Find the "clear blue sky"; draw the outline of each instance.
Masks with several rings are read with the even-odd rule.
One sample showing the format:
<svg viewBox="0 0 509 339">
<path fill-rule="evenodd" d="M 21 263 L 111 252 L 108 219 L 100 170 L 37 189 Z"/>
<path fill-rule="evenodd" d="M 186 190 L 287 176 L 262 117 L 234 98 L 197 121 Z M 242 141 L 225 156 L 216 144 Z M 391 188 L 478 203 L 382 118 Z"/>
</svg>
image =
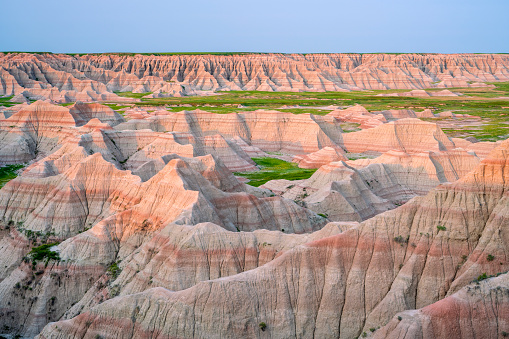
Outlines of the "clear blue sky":
<svg viewBox="0 0 509 339">
<path fill-rule="evenodd" d="M 443 53 L 470 52 L 509 52 L 509 0 L 338 0 L 194 0 L 155 0 L 119 1 L 97 0 L 75 1 L 37 0 L 13 1 L 1 0 L 2 18 L 0 22 L 0 51 L 100 52 L 243 52 L 439 52 Z"/>
</svg>

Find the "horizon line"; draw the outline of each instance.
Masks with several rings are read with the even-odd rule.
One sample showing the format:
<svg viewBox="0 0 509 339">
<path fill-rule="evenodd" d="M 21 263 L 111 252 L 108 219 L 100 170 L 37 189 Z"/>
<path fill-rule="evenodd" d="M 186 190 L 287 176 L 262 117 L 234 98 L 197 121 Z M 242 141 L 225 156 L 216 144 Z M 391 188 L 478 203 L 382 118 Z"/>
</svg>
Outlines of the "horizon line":
<svg viewBox="0 0 509 339">
<path fill-rule="evenodd" d="M 459 52 L 451 53 L 429 52 L 60 52 L 38 51 L 0 51 L 0 53 L 7 54 L 11 53 L 14 54 L 50 54 L 75 55 L 98 55 L 102 54 L 117 55 L 153 55 L 157 56 L 166 55 L 236 55 L 263 54 L 276 54 L 289 55 L 336 54 L 357 54 L 361 55 L 366 54 L 380 54 L 397 55 L 408 54 L 431 55 L 443 55 L 466 54 L 490 54 L 494 55 L 503 54 L 509 54 L 509 52 Z"/>
</svg>

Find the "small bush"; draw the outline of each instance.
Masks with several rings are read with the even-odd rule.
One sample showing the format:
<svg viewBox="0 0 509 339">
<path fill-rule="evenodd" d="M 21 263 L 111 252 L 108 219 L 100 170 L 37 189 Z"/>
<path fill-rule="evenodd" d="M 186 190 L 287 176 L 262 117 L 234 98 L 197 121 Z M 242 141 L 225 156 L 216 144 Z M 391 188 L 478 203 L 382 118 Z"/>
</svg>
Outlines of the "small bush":
<svg viewBox="0 0 509 339">
<path fill-rule="evenodd" d="M 437 227 L 438 231 L 446 231 L 446 227 L 444 226 L 438 225 Z"/>
<path fill-rule="evenodd" d="M 404 238 L 400 235 L 394 238 L 395 243 L 396 242 L 403 245 L 404 244 L 408 243 L 408 238 Z"/>
<path fill-rule="evenodd" d="M 324 218 L 328 218 L 328 214 L 326 213 L 317 213 L 318 215 Z"/>
<path fill-rule="evenodd" d="M 120 275 L 121 271 L 121 269 L 116 262 L 114 262 L 109 266 L 108 271 L 111 275 L 113 279 L 115 279 Z"/>
<path fill-rule="evenodd" d="M 39 261 L 46 260 L 47 263 L 50 260 L 55 260 L 59 261 L 60 259 L 59 253 L 51 250 L 51 248 L 59 244 L 60 243 L 49 243 L 51 244 L 46 244 L 36 247 L 32 248 L 28 255 L 31 257 L 32 261 L 33 264 Z"/>
<path fill-rule="evenodd" d="M 491 262 L 492 261 L 496 258 L 492 255 L 490 254 L 488 254 L 487 257 L 487 261 Z"/>
<path fill-rule="evenodd" d="M 403 317 L 399 316 L 396 318 L 400 321 L 403 319 L 401 318 Z"/>
<path fill-rule="evenodd" d="M 488 277 L 487 273 L 485 271 L 484 273 L 478 276 L 477 281 L 481 281 L 487 279 Z"/>
<path fill-rule="evenodd" d="M 375 332 L 376 330 L 376 328 L 371 328 L 369 329 L 371 332 Z"/>
<path fill-rule="evenodd" d="M 262 331 L 266 331 L 265 330 L 267 326 L 265 323 L 266 322 L 261 322 L 259 323 L 259 327 Z"/>
</svg>

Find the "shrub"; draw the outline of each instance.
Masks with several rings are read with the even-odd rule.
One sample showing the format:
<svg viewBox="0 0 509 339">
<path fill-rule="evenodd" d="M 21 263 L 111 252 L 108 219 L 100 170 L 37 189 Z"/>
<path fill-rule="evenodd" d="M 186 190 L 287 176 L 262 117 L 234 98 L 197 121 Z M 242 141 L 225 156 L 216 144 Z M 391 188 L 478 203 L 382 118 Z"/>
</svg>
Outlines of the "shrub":
<svg viewBox="0 0 509 339">
<path fill-rule="evenodd" d="M 396 318 L 400 321 L 403 319 L 401 318 L 403 317 L 399 316 Z"/>
<path fill-rule="evenodd" d="M 324 218 L 328 218 L 328 214 L 326 213 L 317 213 L 318 215 Z"/>
<path fill-rule="evenodd" d="M 375 332 L 376 330 L 376 328 L 371 328 L 369 329 L 371 332 Z"/>
<path fill-rule="evenodd" d="M 266 331 L 265 330 L 267 326 L 265 323 L 266 322 L 261 322 L 259 323 L 259 327 L 262 331 Z"/>
<path fill-rule="evenodd" d="M 394 238 L 395 243 L 396 242 L 403 245 L 404 244 L 408 243 L 408 238 L 404 238 L 400 235 Z"/>
<path fill-rule="evenodd" d="M 490 254 L 488 254 L 487 257 L 487 261 L 491 262 L 492 261 L 496 258 L 492 255 Z"/>
<path fill-rule="evenodd" d="M 109 266 L 108 271 L 111 275 L 113 279 L 116 279 L 121 272 L 121 269 L 116 262 L 114 262 Z"/>
<path fill-rule="evenodd" d="M 438 231 L 446 231 L 446 227 L 441 225 L 438 225 L 437 227 Z"/>
<path fill-rule="evenodd" d="M 32 248 L 28 255 L 32 258 L 32 263 L 36 263 L 38 261 L 46 260 L 46 262 L 50 261 L 51 260 L 55 260 L 59 261 L 60 259 L 59 253 L 55 251 L 52 251 L 51 248 L 59 244 L 60 243 L 49 243 L 51 244 L 46 244 L 36 247 Z"/>
<path fill-rule="evenodd" d="M 485 271 L 484 273 L 478 276 L 477 281 L 481 281 L 487 279 L 488 277 L 487 273 Z"/>
</svg>

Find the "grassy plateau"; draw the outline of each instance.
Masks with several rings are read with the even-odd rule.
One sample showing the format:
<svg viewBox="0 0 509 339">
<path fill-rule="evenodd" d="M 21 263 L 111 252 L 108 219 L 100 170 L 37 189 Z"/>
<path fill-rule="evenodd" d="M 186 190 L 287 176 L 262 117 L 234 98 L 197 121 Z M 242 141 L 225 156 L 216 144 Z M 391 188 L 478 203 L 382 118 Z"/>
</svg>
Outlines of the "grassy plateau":
<svg viewBox="0 0 509 339">
<path fill-rule="evenodd" d="M 491 83 L 491 87 L 469 88 L 448 88 L 453 92 L 463 94 L 456 97 L 385 97 L 376 95 L 402 92 L 406 92 L 410 90 L 383 90 L 340 92 L 267 92 L 245 91 L 218 92 L 219 95 L 158 98 L 143 98 L 147 93 L 116 92 L 118 96 L 141 99 L 131 105 L 145 106 L 162 106 L 174 112 L 185 110 L 200 109 L 221 114 L 262 109 L 276 109 L 282 112 L 289 112 L 296 114 L 311 113 L 317 115 L 325 115 L 331 111 L 326 106 L 348 106 L 356 104 L 362 105 L 370 111 L 377 111 L 393 109 L 411 109 L 418 111 L 430 108 L 436 113 L 447 111 L 452 111 L 456 113 L 473 115 L 481 117 L 481 121 L 475 124 L 463 126 L 460 122 L 469 118 L 458 118 L 453 128 L 442 127 L 449 136 L 460 137 L 474 136 L 480 140 L 495 141 L 506 137 L 509 133 L 509 82 Z M 431 119 L 441 125 L 449 118 Z M 425 91 L 434 92 L 443 90 L 443 88 L 432 88 Z M 348 131 L 356 131 L 355 126 L 348 126 Z"/>
</svg>

